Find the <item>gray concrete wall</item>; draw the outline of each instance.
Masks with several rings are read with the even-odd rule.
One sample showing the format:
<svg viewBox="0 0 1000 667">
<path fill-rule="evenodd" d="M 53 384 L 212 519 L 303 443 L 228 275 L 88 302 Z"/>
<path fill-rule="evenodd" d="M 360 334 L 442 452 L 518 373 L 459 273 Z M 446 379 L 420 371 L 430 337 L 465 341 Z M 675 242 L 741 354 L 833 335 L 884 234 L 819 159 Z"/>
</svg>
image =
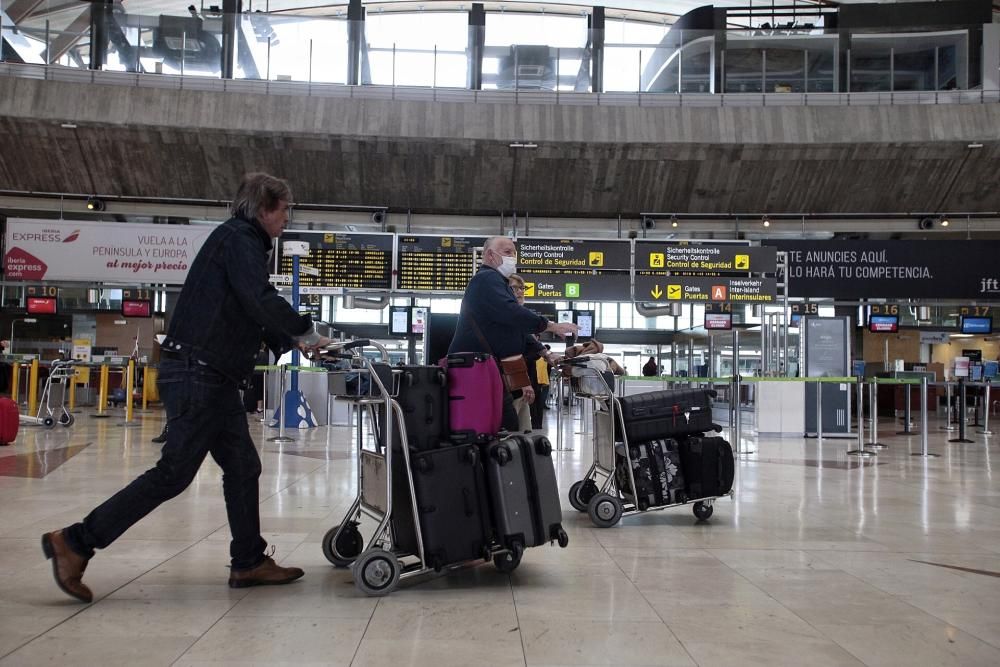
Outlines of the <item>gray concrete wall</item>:
<svg viewBox="0 0 1000 667">
<path fill-rule="evenodd" d="M 155 197 L 229 198 L 242 172 L 262 168 L 290 179 L 301 203 L 362 204 L 447 213 L 486 213 L 515 210 L 536 215 L 612 215 L 652 211 L 690 213 L 849 213 L 1000 211 L 996 174 L 1000 172 L 1000 104 L 838 107 L 660 108 L 529 105 L 328 98 L 93 85 L 0 77 L 0 190 L 43 191 Z M 537 141 L 537 150 L 511 149 L 509 142 Z"/>
</svg>

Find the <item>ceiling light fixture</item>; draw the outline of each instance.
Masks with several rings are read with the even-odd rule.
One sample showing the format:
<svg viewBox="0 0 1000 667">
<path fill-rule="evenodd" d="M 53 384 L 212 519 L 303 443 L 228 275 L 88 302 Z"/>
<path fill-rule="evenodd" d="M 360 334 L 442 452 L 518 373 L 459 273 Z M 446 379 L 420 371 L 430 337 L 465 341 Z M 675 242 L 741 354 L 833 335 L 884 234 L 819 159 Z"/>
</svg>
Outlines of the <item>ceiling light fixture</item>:
<svg viewBox="0 0 1000 667">
<path fill-rule="evenodd" d="M 765 214 L 762 218 L 762 224 L 765 228 L 769 228 L 771 224 L 769 217 Z"/>
<path fill-rule="evenodd" d="M 679 226 L 679 222 L 676 215 L 671 215 L 670 222 L 671 220 L 671 225 L 673 228 L 677 228 Z"/>
<path fill-rule="evenodd" d="M 97 211 L 97 212 L 105 210 L 105 204 L 102 200 L 92 196 L 88 198 L 86 202 L 86 206 L 87 210 L 92 211 Z"/>
</svg>

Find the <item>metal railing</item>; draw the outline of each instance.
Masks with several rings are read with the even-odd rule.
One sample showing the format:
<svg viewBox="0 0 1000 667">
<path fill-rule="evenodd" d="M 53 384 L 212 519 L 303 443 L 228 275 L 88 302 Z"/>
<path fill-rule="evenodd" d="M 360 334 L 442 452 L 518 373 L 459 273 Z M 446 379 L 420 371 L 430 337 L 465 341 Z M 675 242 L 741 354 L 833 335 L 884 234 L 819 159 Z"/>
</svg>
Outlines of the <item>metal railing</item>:
<svg viewBox="0 0 1000 667">
<path fill-rule="evenodd" d="M 837 93 L 775 93 L 771 94 L 721 93 L 600 93 L 514 90 L 510 91 L 373 85 L 353 86 L 341 84 L 284 81 L 226 79 L 160 74 L 118 72 L 70 68 L 54 65 L 0 63 L 0 76 L 62 82 L 164 89 L 311 97 L 421 101 L 486 104 L 597 106 L 677 108 L 840 106 L 962 105 L 1000 103 L 1000 90 L 965 90 L 910 92 Z"/>
</svg>

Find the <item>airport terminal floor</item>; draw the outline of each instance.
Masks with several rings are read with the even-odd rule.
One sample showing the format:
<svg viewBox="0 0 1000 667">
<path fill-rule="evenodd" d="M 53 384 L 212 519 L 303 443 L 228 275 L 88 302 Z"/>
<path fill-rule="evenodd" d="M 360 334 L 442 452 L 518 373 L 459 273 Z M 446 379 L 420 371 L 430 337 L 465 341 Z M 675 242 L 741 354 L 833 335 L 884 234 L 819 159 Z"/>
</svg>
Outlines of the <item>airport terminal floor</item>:
<svg viewBox="0 0 1000 667">
<path fill-rule="evenodd" d="M 148 442 L 161 428 L 160 412 L 149 412 L 137 428 L 123 428 L 119 418 L 97 420 L 82 415 L 73 429 L 42 430 L 29 427 L 13 446 L 0 449 L 0 665 L 73 664 L 185 665 L 210 664 L 437 665 L 1000 665 L 1000 475 L 993 474 L 999 436 L 973 435 L 973 444 L 950 444 L 941 423 L 931 421 L 930 450 L 940 458 L 918 458 L 919 437 L 888 436 L 878 457 L 861 462 L 847 456 L 849 441 L 797 439 L 745 440 L 757 452 L 739 456 L 734 497 L 717 501 L 711 520 L 699 524 L 687 506 L 627 518 L 611 529 L 597 529 L 562 496 L 569 548 L 532 548 L 510 576 L 485 563 L 429 579 L 404 582 L 390 597 L 368 598 L 357 590 L 348 571 L 333 568 L 322 555 L 320 539 L 342 516 L 354 495 L 356 454 L 348 427 L 322 427 L 293 433 L 296 442 L 280 445 L 265 440 L 275 434 L 251 415 L 251 429 L 262 453 L 261 504 L 263 531 L 279 562 L 304 567 L 306 577 L 287 586 L 232 590 L 226 586 L 229 538 L 219 470 L 209 459 L 188 491 L 152 513 L 91 562 L 84 579 L 96 593 L 93 604 L 78 604 L 59 591 L 39 547 L 39 535 L 72 522 L 156 461 L 160 447 Z M 584 474 L 591 458 L 590 440 L 577 421 L 564 423 L 566 442 L 574 447 L 555 456 L 561 492 Z M 886 420 L 882 434 L 896 431 Z"/>
</svg>

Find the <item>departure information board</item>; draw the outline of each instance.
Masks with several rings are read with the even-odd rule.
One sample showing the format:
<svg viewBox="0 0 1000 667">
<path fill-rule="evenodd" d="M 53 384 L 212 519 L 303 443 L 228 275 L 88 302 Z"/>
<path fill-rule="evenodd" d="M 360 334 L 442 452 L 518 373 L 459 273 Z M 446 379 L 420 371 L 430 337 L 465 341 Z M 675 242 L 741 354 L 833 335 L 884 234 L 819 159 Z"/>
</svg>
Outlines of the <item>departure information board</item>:
<svg viewBox="0 0 1000 667">
<path fill-rule="evenodd" d="M 310 255 L 300 259 L 300 273 L 299 282 L 301 287 L 338 287 L 359 289 L 388 290 L 392 287 L 393 234 L 324 232 L 288 232 L 281 236 L 278 244 L 279 254 L 284 241 L 303 241 L 309 243 Z M 281 254 L 277 274 L 292 275 L 293 257 Z"/>
<path fill-rule="evenodd" d="M 523 238 L 516 241 L 518 253 L 518 272 L 526 281 L 525 299 L 585 300 L 590 301 L 626 301 L 630 299 L 631 274 L 631 242 L 626 240 L 580 240 Z"/>
<path fill-rule="evenodd" d="M 420 235 L 399 235 L 398 246 L 397 290 L 463 292 L 474 272 L 475 248 L 481 248 L 487 237 L 440 236 Z"/>
</svg>

